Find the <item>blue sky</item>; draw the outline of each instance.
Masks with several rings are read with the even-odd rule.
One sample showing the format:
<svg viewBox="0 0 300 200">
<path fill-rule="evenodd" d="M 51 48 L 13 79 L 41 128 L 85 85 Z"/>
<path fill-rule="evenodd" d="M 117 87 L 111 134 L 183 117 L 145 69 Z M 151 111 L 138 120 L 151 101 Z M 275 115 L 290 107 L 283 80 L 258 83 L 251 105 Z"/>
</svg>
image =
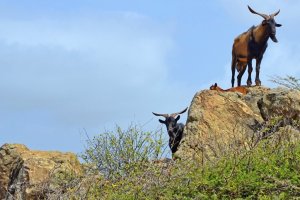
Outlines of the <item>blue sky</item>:
<svg viewBox="0 0 300 200">
<path fill-rule="evenodd" d="M 4 143 L 22 143 L 33 149 L 54 150 L 79 152 L 83 150 L 85 142 L 85 131 L 91 136 L 113 128 L 116 123 L 126 128 L 132 121 L 145 125 L 146 130 L 155 130 L 161 126 L 151 112 L 169 113 L 178 111 L 188 106 L 196 92 L 205 89 L 216 82 L 224 88 L 230 87 L 230 74 L 231 50 L 233 39 L 253 25 L 257 25 L 262 21 L 261 17 L 251 14 L 247 8 L 248 4 L 259 12 L 272 13 L 281 8 L 280 14 L 276 18 L 277 22 L 284 25 L 276 30 L 279 43 L 270 42 L 261 66 L 261 79 L 264 86 L 274 87 L 268 80 L 270 76 L 300 75 L 300 41 L 299 34 L 300 2 L 296 0 L 235 0 L 189 1 L 169 0 L 163 1 L 151 0 L 111 1 L 87 0 L 83 1 L 75 0 L 33 0 L 23 1 L 12 0 L 0 2 L 0 93 L 0 145 Z M 186 114 L 181 118 L 182 123 L 186 120 Z M 245 75 L 241 83 L 245 84 Z"/>
</svg>

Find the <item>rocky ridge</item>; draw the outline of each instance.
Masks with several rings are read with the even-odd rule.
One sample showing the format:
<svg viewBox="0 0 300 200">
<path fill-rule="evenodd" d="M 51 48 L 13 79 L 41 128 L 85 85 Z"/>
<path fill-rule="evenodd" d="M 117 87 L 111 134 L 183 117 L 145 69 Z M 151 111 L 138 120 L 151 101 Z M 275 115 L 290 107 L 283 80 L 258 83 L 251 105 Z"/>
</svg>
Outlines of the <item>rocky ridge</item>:
<svg viewBox="0 0 300 200">
<path fill-rule="evenodd" d="M 234 147 L 241 146 L 246 148 L 250 148 L 251 139 L 257 134 L 259 128 L 265 124 L 271 119 L 277 118 L 281 120 L 277 127 L 276 131 L 286 128 L 294 133 L 298 137 L 299 133 L 299 129 L 291 128 L 290 124 L 295 120 L 299 120 L 300 116 L 300 92 L 296 90 L 292 90 L 284 88 L 278 88 L 272 89 L 264 87 L 250 87 L 246 89 L 250 92 L 244 95 L 238 92 L 223 92 L 212 90 L 204 90 L 196 93 L 191 103 L 184 133 L 184 137 L 176 154 L 176 156 L 183 158 L 197 158 L 209 160 Z"/>
</svg>

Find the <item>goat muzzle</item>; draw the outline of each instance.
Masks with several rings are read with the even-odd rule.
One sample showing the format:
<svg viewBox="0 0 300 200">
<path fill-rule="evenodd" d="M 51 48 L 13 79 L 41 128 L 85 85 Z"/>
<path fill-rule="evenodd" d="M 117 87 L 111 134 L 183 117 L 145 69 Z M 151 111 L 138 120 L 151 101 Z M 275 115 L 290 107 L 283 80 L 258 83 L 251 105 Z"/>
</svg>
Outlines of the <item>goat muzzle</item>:
<svg viewBox="0 0 300 200">
<path fill-rule="evenodd" d="M 278 41 L 275 34 L 270 34 L 270 38 L 271 38 L 273 42 L 277 43 Z"/>
</svg>

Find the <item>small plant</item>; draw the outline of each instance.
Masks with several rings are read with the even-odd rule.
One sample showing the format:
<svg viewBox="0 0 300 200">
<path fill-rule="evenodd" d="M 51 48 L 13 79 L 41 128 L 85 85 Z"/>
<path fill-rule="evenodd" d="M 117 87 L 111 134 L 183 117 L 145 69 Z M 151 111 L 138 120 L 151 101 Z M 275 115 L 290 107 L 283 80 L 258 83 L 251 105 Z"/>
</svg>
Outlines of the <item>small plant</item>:
<svg viewBox="0 0 300 200">
<path fill-rule="evenodd" d="M 104 176 L 109 179 L 113 179 L 121 177 L 125 177 L 134 170 L 137 166 L 141 166 L 145 163 L 151 160 L 156 160 L 161 158 L 165 151 L 166 145 L 163 141 L 162 136 L 163 134 L 162 129 L 154 132 L 147 132 L 143 131 L 138 125 L 131 125 L 127 130 L 123 130 L 117 125 L 115 131 L 107 131 L 97 136 L 92 139 L 87 139 L 87 148 L 81 156 L 84 161 L 88 163 L 92 163 L 96 167 L 99 172 L 103 173 Z"/>
<path fill-rule="evenodd" d="M 274 76 L 276 77 L 271 77 L 271 80 L 270 81 L 277 84 L 278 85 L 286 87 L 291 89 L 300 90 L 300 79 L 298 79 L 292 76 L 281 77 L 279 76 Z"/>
</svg>

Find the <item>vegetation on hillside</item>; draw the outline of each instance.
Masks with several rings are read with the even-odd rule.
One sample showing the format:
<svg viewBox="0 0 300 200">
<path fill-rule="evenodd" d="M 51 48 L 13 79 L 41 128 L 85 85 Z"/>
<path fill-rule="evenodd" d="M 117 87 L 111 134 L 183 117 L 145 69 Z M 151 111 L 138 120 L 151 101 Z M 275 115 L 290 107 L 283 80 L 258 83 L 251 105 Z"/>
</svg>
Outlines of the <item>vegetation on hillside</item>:
<svg viewBox="0 0 300 200">
<path fill-rule="evenodd" d="M 89 140 L 86 151 L 82 153 L 82 158 L 86 161 L 85 174 L 80 177 L 70 174 L 57 174 L 44 186 L 45 198 L 50 199 L 289 199 L 300 195 L 300 143 L 294 133 L 293 128 L 280 130 L 275 134 L 268 134 L 268 138 L 261 138 L 251 149 L 245 148 L 234 149 L 219 158 L 203 164 L 190 160 L 174 160 L 160 159 L 163 145 L 161 138 L 162 131 L 154 133 L 155 137 L 150 133 L 145 133 L 141 130 L 131 126 L 130 128 L 124 131 L 118 127 L 115 132 L 107 132 Z"/>
<path fill-rule="evenodd" d="M 285 127 L 279 126 L 285 118 L 278 116 L 257 127 L 256 132 L 238 143 L 238 148 L 231 148 L 219 156 L 204 163 L 193 159 L 187 160 L 179 160 L 163 159 L 167 145 L 162 140 L 163 131 L 146 132 L 134 125 L 123 131 L 119 126 L 115 131 L 109 131 L 87 140 L 87 146 L 81 157 L 85 162 L 85 173 L 79 177 L 69 173 L 56 174 L 46 183 L 42 185 L 43 189 L 42 198 L 47 199 L 130 199 L 172 199 L 256 199 L 292 199 L 300 196 L 300 148 L 299 121 L 294 120 Z M 274 77 L 273 82 L 291 89 L 300 89 L 299 80 L 292 77 L 284 78 Z"/>
</svg>

